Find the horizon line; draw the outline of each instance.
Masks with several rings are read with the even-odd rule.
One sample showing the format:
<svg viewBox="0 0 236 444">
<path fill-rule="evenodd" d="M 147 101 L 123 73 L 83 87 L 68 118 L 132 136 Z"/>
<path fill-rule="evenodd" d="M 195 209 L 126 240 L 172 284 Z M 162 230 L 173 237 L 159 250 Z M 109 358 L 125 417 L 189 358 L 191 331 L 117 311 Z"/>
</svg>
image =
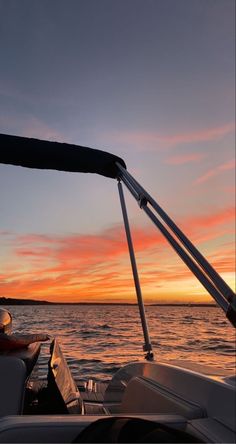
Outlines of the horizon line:
<svg viewBox="0 0 236 444">
<path fill-rule="evenodd" d="M 0 305 L 119 305 L 138 306 L 138 302 L 59 302 L 57 301 L 55 302 L 44 300 L 24 299 L 12 298 L 0 297 Z M 194 303 L 188 302 L 174 303 L 170 302 L 158 303 L 145 303 L 146 306 L 203 306 L 212 306 L 214 307 L 218 305 L 214 301 L 210 303 L 199 302 L 199 303 L 194 302 Z"/>
</svg>

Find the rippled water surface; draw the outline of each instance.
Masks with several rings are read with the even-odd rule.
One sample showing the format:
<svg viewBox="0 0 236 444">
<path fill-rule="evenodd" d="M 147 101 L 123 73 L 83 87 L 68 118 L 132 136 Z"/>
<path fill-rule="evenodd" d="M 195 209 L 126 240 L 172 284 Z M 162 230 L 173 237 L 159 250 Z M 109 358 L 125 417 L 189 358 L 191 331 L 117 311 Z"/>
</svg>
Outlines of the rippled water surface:
<svg viewBox="0 0 236 444">
<path fill-rule="evenodd" d="M 79 306 L 72 305 L 68 306 L 57 305 L 53 306 L 19 306 L 7 307 L 13 315 L 13 332 L 36 333 L 43 332 L 59 339 L 62 349 L 74 376 L 77 381 L 90 378 L 108 381 L 121 366 L 126 363 L 143 360 L 143 339 L 138 309 L 136 306 L 83 305 Z M 220 309 L 215 307 L 167 307 L 147 306 L 146 310 L 152 344 L 156 360 L 169 362 L 176 361 L 205 366 L 211 366 L 219 372 L 226 375 L 235 372 L 235 332 Z M 39 378 L 44 378 L 47 371 L 48 349 L 48 344 L 42 344 L 42 354 L 39 364 Z"/>
</svg>

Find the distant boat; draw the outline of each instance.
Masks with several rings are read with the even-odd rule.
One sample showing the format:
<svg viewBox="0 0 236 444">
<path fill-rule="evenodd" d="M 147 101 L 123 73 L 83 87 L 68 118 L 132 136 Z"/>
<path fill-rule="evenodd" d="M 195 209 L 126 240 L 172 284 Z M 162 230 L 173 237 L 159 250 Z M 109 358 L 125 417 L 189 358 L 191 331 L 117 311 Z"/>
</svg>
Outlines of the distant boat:
<svg viewBox="0 0 236 444">
<path fill-rule="evenodd" d="M 202 255 L 158 204 L 126 169 L 125 163 L 121 158 L 109 153 L 85 147 L 0 134 L 0 162 L 24 167 L 100 174 L 118 180 L 118 189 L 128 244 L 144 339 L 144 361 L 125 365 L 114 375 L 109 384 L 89 380 L 77 387 L 56 338 L 51 341 L 47 381 L 37 380 L 34 370 L 40 351 L 40 343 L 45 337 L 34 337 L 28 346 L 23 340 L 22 347 L 2 348 L 0 356 L 0 442 L 27 442 L 36 443 L 59 442 L 64 443 L 75 442 L 235 442 L 236 423 L 236 377 L 219 377 L 216 372 L 211 375 L 203 374 L 196 369 L 189 370 L 187 361 L 185 367 L 155 361 L 147 324 L 122 185 L 123 182 L 142 209 L 157 227 L 183 261 L 202 284 L 224 312 L 232 326 L 236 327 L 236 297 L 234 293 Z M 11 330 L 11 315 L 5 310 L 0 311 L 0 339 L 14 340 Z"/>
</svg>

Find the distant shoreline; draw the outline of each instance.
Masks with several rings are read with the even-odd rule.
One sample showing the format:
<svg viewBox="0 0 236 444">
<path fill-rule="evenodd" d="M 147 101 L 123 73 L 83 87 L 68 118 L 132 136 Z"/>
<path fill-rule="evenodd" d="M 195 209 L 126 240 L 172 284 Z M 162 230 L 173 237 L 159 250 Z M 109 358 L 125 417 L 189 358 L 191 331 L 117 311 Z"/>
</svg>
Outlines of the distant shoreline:
<svg viewBox="0 0 236 444">
<path fill-rule="evenodd" d="M 40 300 L 26 299 L 22 299 L 10 298 L 0 297 L 0 305 L 24 306 L 33 305 L 48 305 L 52 306 L 59 305 L 64 305 L 89 306 L 99 305 L 104 306 L 137 306 L 137 303 L 119 302 L 52 302 Z M 180 307 L 216 307 L 216 304 L 212 303 L 146 303 L 145 306 L 159 306 Z"/>
</svg>

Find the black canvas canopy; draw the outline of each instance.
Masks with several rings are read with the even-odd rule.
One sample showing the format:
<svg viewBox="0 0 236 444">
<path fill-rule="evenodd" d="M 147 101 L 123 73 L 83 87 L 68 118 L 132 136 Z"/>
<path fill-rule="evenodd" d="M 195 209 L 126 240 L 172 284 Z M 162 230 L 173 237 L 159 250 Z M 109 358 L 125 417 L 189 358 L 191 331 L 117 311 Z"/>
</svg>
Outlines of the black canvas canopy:
<svg viewBox="0 0 236 444">
<path fill-rule="evenodd" d="M 116 178 L 118 173 L 116 162 L 119 162 L 122 166 L 126 168 L 125 162 L 120 158 L 114 155 L 104 151 L 71 144 L 54 142 L 16 136 L 0 134 L 0 163 L 15 165 L 19 165 L 24 167 L 42 169 L 49 169 L 65 171 L 91 173 L 95 173 L 112 178 Z"/>
</svg>

